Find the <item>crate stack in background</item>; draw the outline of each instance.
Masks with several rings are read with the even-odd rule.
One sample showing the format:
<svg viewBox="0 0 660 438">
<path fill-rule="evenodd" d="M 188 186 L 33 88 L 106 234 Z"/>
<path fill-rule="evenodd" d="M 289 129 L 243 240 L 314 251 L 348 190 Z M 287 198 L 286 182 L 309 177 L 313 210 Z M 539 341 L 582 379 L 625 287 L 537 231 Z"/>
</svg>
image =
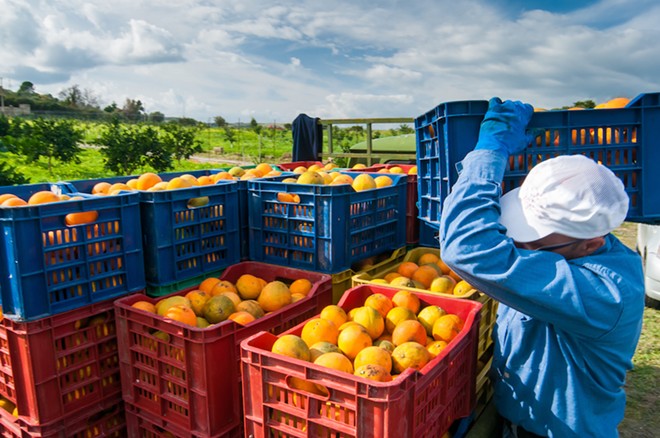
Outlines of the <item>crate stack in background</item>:
<svg viewBox="0 0 660 438">
<path fill-rule="evenodd" d="M 0 291 L 2 295 L 3 316 L 0 322 L 0 391 L 2 406 L 0 410 L 0 434 L 11 437 L 125 436 L 125 421 L 121 390 L 113 301 L 117 298 L 143 291 L 145 287 L 138 195 L 127 193 L 112 197 L 99 197 L 73 193 L 61 196 L 62 185 L 34 184 L 0 188 L 0 195 L 14 195 L 30 204 L 0 208 Z"/>
</svg>

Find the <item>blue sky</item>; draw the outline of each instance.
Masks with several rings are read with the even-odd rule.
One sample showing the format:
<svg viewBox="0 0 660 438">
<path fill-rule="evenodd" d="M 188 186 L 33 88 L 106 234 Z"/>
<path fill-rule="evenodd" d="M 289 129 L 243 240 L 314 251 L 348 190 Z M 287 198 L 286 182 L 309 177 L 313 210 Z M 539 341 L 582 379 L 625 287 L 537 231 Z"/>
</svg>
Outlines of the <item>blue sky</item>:
<svg viewBox="0 0 660 438">
<path fill-rule="evenodd" d="M 34 83 L 38 92 L 55 94 L 74 84 L 94 92 L 102 106 L 115 102 L 121 107 L 127 98 L 142 100 L 147 112 L 160 111 L 169 116 L 185 116 L 208 122 L 218 114 L 230 121 L 290 122 L 300 113 L 323 118 L 370 117 L 416 117 L 444 101 L 486 99 L 495 96 L 525 101 L 539 107 L 552 108 L 591 98 L 598 103 L 616 96 L 635 97 L 638 93 L 660 91 L 660 3 L 655 0 L 627 0 L 547 1 L 503 0 L 329 1 L 183 0 L 160 2 L 149 0 L 115 0 L 111 2 L 92 0 L 0 0 L 0 74 L 5 88 L 16 90 L 25 79 Z"/>
</svg>

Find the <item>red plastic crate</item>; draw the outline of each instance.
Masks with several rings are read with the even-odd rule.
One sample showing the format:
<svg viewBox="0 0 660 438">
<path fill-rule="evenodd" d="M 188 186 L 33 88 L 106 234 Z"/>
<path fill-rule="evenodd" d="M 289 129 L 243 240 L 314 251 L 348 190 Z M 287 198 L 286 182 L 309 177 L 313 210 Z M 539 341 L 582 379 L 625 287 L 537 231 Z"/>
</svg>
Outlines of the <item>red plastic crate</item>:
<svg viewBox="0 0 660 438">
<path fill-rule="evenodd" d="M 418 201 L 417 197 L 418 193 L 417 174 L 409 175 L 410 168 L 417 167 L 413 164 L 375 164 L 362 169 L 347 169 L 347 171 L 366 172 L 378 172 L 382 169 L 390 169 L 393 167 L 400 167 L 407 176 L 406 203 L 406 244 L 415 244 L 419 242 L 419 212 L 417 203 Z"/>
<path fill-rule="evenodd" d="M 226 269 L 220 278 L 234 283 L 242 275 L 248 273 L 258 276 L 269 282 L 277 279 L 289 281 L 300 278 L 308 278 L 313 284 L 313 288 L 305 298 L 279 311 L 271 313 L 244 326 L 229 320 L 205 329 L 193 327 L 133 308 L 134 301 L 145 300 L 153 303 L 163 298 L 129 297 L 115 301 L 121 375 L 124 401 L 158 419 L 174 425 L 197 436 L 219 436 L 232 430 L 241 423 L 240 360 L 240 341 L 260 331 L 281 332 L 316 314 L 332 301 L 332 283 L 329 275 L 255 262 L 241 262 Z M 160 338 L 153 335 L 157 330 L 168 335 Z M 171 295 L 182 295 L 195 288 L 189 288 Z"/>
<path fill-rule="evenodd" d="M 184 429 L 162 418 L 154 418 L 142 410 L 127 403 L 126 406 L 126 412 L 127 436 L 131 437 L 150 438 L 162 438 L 167 432 L 170 438 L 205 438 L 209 435 L 200 435 Z M 240 438 L 244 437 L 242 423 L 227 432 L 217 437 L 225 438 Z"/>
<path fill-rule="evenodd" d="M 122 438 L 126 436 L 126 423 L 124 411 L 124 406 L 119 393 L 92 406 L 88 410 L 67 416 L 63 419 L 44 425 L 29 425 L 0 408 L 0 436 L 6 438 L 56 438 L 93 438 L 97 437 L 116 438 Z"/>
<path fill-rule="evenodd" d="M 2 395 L 16 405 L 22 420 L 31 425 L 42 425 L 61 420 L 64 416 L 86 410 L 100 401 L 119 394 L 121 389 L 113 300 L 108 300 L 31 322 L 18 322 L 5 318 L 0 323 L 0 360 L 4 382 L 0 387 Z"/>
<path fill-rule="evenodd" d="M 260 333 L 247 339 L 241 343 L 245 421 L 245 434 L 256 438 L 273 436 L 358 437 L 398 438 L 403 437 L 441 437 L 456 419 L 468 416 L 475 407 L 476 353 L 481 304 L 473 301 L 439 297 L 431 294 L 417 294 L 424 305 L 437 304 L 450 313 L 455 313 L 465 321 L 464 327 L 450 345 L 420 371 L 408 369 L 391 382 L 376 382 L 270 352 L 277 337 L 270 333 Z M 338 304 L 346 311 L 363 305 L 366 298 L 374 293 L 382 293 L 391 298 L 397 290 L 384 287 L 365 285 L 349 289 Z M 324 397 L 295 388 L 289 384 L 292 378 L 303 379 L 325 387 L 328 395 Z M 300 335 L 304 322 L 286 332 Z"/>
</svg>

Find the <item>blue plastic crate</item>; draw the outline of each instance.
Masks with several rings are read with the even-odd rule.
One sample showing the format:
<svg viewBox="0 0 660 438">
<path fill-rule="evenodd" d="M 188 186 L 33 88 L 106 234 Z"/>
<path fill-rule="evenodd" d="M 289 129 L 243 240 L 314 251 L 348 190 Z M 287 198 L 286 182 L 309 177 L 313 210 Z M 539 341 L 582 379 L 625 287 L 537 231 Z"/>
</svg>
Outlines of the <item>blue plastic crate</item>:
<svg viewBox="0 0 660 438">
<path fill-rule="evenodd" d="M 348 185 L 317 185 L 282 183 L 284 176 L 265 180 L 250 180 L 248 184 L 248 195 L 250 235 L 250 259 L 268 263 L 327 273 L 335 273 L 349 269 L 354 262 L 405 246 L 406 232 L 406 193 L 407 175 L 391 174 L 392 186 L 356 192 Z M 285 203 L 277 200 L 278 192 L 294 193 L 299 195 L 301 203 Z M 355 177 L 359 173 L 343 172 Z M 375 178 L 383 174 L 371 173 Z"/>
<path fill-rule="evenodd" d="M 437 222 L 434 223 L 423 220 L 420 220 L 419 231 L 420 231 L 418 247 L 419 246 L 435 248 L 439 248 L 440 244 L 439 239 L 439 223 Z"/>
<path fill-rule="evenodd" d="M 528 127 L 537 131 L 537 137 L 522 154 L 510 157 L 502 185 L 503 193 L 519 186 L 531 168 L 541 161 L 561 155 L 574 154 L 583 154 L 607 166 L 621 179 L 630 198 L 627 221 L 653 223 L 660 222 L 660 172 L 653 168 L 660 160 L 660 93 L 639 94 L 626 108 L 614 109 L 582 110 L 566 110 L 535 112 Z M 456 166 L 476 145 L 480 125 L 488 105 L 488 101 L 463 101 L 444 103 L 417 118 L 415 122 L 417 145 L 419 216 L 422 220 L 439 223 L 442 205 L 458 175 Z"/>
<path fill-rule="evenodd" d="M 139 198 L 137 193 L 127 193 L 115 196 L 95 197 L 82 195 L 83 199 L 17 207 L 0 207 L 0 287 L 4 315 L 14 320 L 29 321 L 76 309 L 89 304 L 143 290 L 146 286 L 142 248 Z M 26 200 L 36 192 L 45 190 L 59 192 L 61 187 L 49 184 L 32 184 L 32 185 L 0 187 L 0 194 L 12 193 Z M 97 211 L 97 218 L 91 222 L 70 226 L 65 224 L 67 214 Z"/>
</svg>

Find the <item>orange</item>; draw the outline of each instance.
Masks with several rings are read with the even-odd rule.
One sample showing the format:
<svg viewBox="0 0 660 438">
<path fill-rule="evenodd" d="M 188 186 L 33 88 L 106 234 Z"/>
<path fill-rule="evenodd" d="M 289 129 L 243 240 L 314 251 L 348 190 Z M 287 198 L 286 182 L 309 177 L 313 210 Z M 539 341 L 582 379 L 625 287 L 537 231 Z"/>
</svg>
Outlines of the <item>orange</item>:
<svg viewBox="0 0 660 438">
<path fill-rule="evenodd" d="M 263 310 L 255 300 L 244 300 L 236 306 L 236 311 L 246 311 L 251 314 L 257 319 L 263 317 L 265 313 Z"/>
<path fill-rule="evenodd" d="M 383 367 L 379 365 L 375 364 L 366 364 L 356 368 L 354 375 L 366 378 L 372 380 L 380 382 L 388 382 L 392 380 L 391 374 Z"/>
<path fill-rule="evenodd" d="M 110 186 L 108 190 L 108 194 L 116 194 L 121 191 L 131 191 L 131 189 L 127 184 L 123 183 L 115 183 Z"/>
<path fill-rule="evenodd" d="M 429 305 L 421 310 L 417 316 L 417 319 L 422 325 L 425 329 L 428 336 L 432 336 L 433 330 L 433 325 L 437 319 L 446 314 L 446 311 L 439 306 L 435 305 Z"/>
<path fill-rule="evenodd" d="M 257 299 L 257 298 L 261 292 L 263 286 L 259 279 L 255 276 L 250 274 L 242 274 L 236 282 L 236 288 L 238 292 L 242 299 Z"/>
<path fill-rule="evenodd" d="M 271 352 L 306 361 L 310 361 L 310 357 L 311 357 L 309 348 L 305 342 L 298 336 L 291 334 L 287 334 L 279 337 L 274 343 L 271 348 Z"/>
<path fill-rule="evenodd" d="M 332 352 L 340 352 L 338 347 L 334 344 L 329 342 L 321 341 L 314 344 L 310 347 L 311 361 L 313 362 L 321 355 L 325 353 Z"/>
<path fill-rule="evenodd" d="M 440 340 L 441 341 L 434 341 L 430 343 L 426 346 L 427 350 L 429 353 L 431 358 L 434 358 L 441 353 L 442 350 L 447 347 L 448 343 Z"/>
<path fill-rule="evenodd" d="M 387 314 L 394 306 L 390 298 L 383 294 L 379 293 L 376 293 L 369 296 L 365 301 L 364 305 L 376 309 L 382 316 L 384 319 L 387 315 Z"/>
<path fill-rule="evenodd" d="M 207 320 L 202 317 L 197 317 L 197 327 L 200 328 L 205 328 L 210 326 L 210 324 Z"/>
<path fill-rule="evenodd" d="M 158 183 L 162 181 L 161 176 L 151 172 L 147 172 L 140 175 L 137 180 L 136 187 L 137 190 L 147 190 L 152 187 Z"/>
<path fill-rule="evenodd" d="M 231 299 L 226 296 L 221 295 L 211 296 L 204 306 L 203 311 L 203 316 L 209 323 L 214 324 L 224 321 L 233 313 L 235 312 L 235 306 Z"/>
<path fill-rule="evenodd" d="M 156 314 L 156 310 L 155 306 L 151 303 L 146 301 L 138 301 L 134 303 L 133 302 L 132 307 L 151 313 Z"/>
<path fill-rule="evenodd" d="M 441 275 L 433 280 L 429 287 L 429 291 L 439 293 L 450 294 L 454 293 L 454 289 L 457 282 L 451 277 L 447 275 Z"/>
<path fill-rule="evenodd" d="M 10 198 L 8 199 L 7 199 L 1 204 L 0 205 L 5 207 L 9 207 L 24 206 L 29 204 L 21 198 Z"/>
<path fill-rule="evenodd" d="M 257 300 L 259 304 L 264 310 L 266 312 L 276 311 L 291 303 L 291 293 L 286 284 L 280 281 L 272 281 L 264 286 L 259 295 Z"/>
<path fill-rule="evenodd" d="M 427 340 L 426 328 L 417 320 L 405 320 L 396 325 L 396 326 L 392 333 L 392 341 L 395 347 L 404 343 L 414 341 L 426 346 Z"/>
<path fill-rule="evenodd" d="M 218 294 L 219 295 L 228 297 L 233 303 L 235 307 L 239 305 L 242 301 L 240 297 L 239 297 L 237 293 L 229 291 L 225 291 Z"/>
<path fill-rule="evenodd" d="M 413 274 L 411 278 L 414 281 L 421 283 L 425 289 L 428 289 L 435 278 L 440 277 L 437 271 L 429 266 L 420 266 Z"/>
<path fill-rule="evenodd" d="M 372 339 L 377 339 L 383 332 L 385 328 L 385 324 L 383 316 L 374 307 L 364 306 L 358 308 L 354 314 L 352 320 L 363 326 Z"/>
<path fill-rule="evenodd" d="M 432 332 L 434 340 L 439 340 L 447 342 L 451 341 L 460 333 L 461 327 L 459 323 L 456 319 L 456 315 L 448 315 L 450 314 L 442 316 L 436 320 L 433 326 Z"/>
<path fill-rule="evenodd" d="M 190 306 L 197 316 L 202 316 L 204 306 L 210 297 L 210 295 L 203 291 L 199 290 L 193 290 L 189 292 L 184 296 L 190 301 Z"/>
<path fill-rule="evenodd" d="M 169 190 L 185 188 L 189 188 L 193 186 L 193 183 L 189 180 L 182 177 L 176 177 L 167 182 L 166 190 Z"/>
<path fill-rule="evenodd" d="M 340 351 L 350 359 L 354 359 L 361 350 L 372 345 L 372 340 L 365 328 L 358 324 L 353 324 L 340 331 L 337 342 Z"/>
<path fill-rule="evenodd" d="M 197 326 L 197 317 L 192 309 L 183 305 L 174 305 L 167 310 L 163 316 L 170 319 L 195 327 Z"/>
<path fill-rule="evenodd" d="M 388 282 L 386 283 L 390 283 L 395 279 L 402 276 L 397 272 L 391 272 L 389 273 L 387 273 L 383 278 Z"/>
<path fill-rule="evenodd" d="M 427 351 L 426 347 L 416 342 L 406 342 L 396 347 L 392 354 L 393 369 L 396 374 L 399 374 L 409 368 L 420 370 L 429 362 L 430 358 L 429 352 Z"/>
<path fill-rule="evenodd" d="M 377 188 L 387 187 L 392 185 L 393 183 L 392 179 L 390 177 L 382 175 L 375 178 L 374 181 L 376 185 Z"/>
<path fill-rule="evenodd" d="M 311 281 L 303 278 L 304 279 L 298 279 L 293 282 L 289 287 L 290 291 L 293 293 L 298 293 L 302 294 L 306 296 L 312 289 L 313 285 Z"/>
<path fill-rule="evenodd" d="M 450 272 L 446 275 L 448 275 L 452 278 L 457 282 L 461 281 L 462 279 L 457 273 L 450 269 Z"/>
<path fill-rule="evenodd" d="M 391 354 L 393 351 L 395 347 L 391 340 L 383 339 L 379 339 L 374 342 L 374 345 L 385 350 L 389 353 Z"/>
<path fill-rule="evenodd" d="M 198 179 L 199 185 L 203 186 L 208 185 L 212 185 L 216 182 L 209 176 L 205 176 L 204 174 L 204 176 L 200 176 Z"/>
<path fill-rule="evenodd" d="M 416 320 L 416 316 L 410 309 L 403 307 L 394 307 L 387 315 L 385 319 L 385 325 L 387 332 L 391 334 L 394 330 L 396 326 L 402 321 L 407 320 Z"/>
<path fill-rule="evenodd" d="M 302 294 L 298 293 L 292 293 L 291 296 L 291 303 L 294 303 L 306 298 L 306 296 Z"/>
<path fill-rule="evenodd" d="M 393 302 L 395 306 L 408 308 L 410 310 L 415 314 L 417 314 L 420 308 L 420 301 L 418 297 L 412 292 L 405 290 L 401 290 L 396 292 L 392 298 L 392 302 Z"/>
<path fill-rule="evenodd" d="M 408 175 L 417 175 L 418 171 L 418 167 L 416 166 L 412 166 L 408 171 Z"/>
<path fill-rule="evenodd" d="M 183 305 L 190 308 L 190 301 L 183 296 L 177 295 L 172 296 L 168 297 L 162 299 L 155 304 L 156 310 L 159 315 L 163 316 L 169 308 L 175 305 Z"/>
<path fill-rule="evenodd" d="M 460 280 L 456 285 L 453 290 L 453 294 L 457 296 L 463 296 L 474 290 L 474 289 L 469 283 L 464 280 Z"/>
<path fill-rule="evenodd" d="M 241 325 L 245 325 L 255 320 L 255 317 L 251 314 L 246 311 L 238 311 L 229 315 L 228 319 L 230 319 Z"/>
<path fill-rule="evenodd" d="M 418 265 L 422 266 L 426 264 L 437 264 L 440 259 L 436 254 L 431 253 L 428 253 L 421 255 L 417 262 Z"/>
<path fill-rule="evenodd" d="M 29 205 L 33 205 L 46 203 L 59 202 L 60 200 L 57 194 L 49 191 L 40 191 L 35 193 L 29 198 L 27 202 Z"/>
<path fill-rule="evenodd" d="M 210 295 L 215 296 L 227 291 L 237 293 L 236 287 L 230 282 L 226 280 L 218 280 L 211 289 Z"/>
<path fill-rule="evenodd" d="M 408 287 L 412 288 L 416 287 L 416 284 L 410 278 L 403 276 L 399 276 L 391 281 L 389 284 L 393 286 L 400 287 Z"/>
<path fill-rule="evenodd" d="M 100 195 L 104 195 L 108 194 L 109 189 L 111 186 L 111 184 L 107 182 L 99 182 L 93 186 L 91 193 L 94 194 Z"/>
<path fill-rule="evenodd" d="M 329 352 L 323 354 L 316 358 L 314 364 L 341 371 L 352 374 L 353 372 L 353 365 L 349 359 L 349 358 L 342 354 L 337 352 Z"/>
<path fill-rule="evenodd" d="M 126 184 L 130 189 L 136 190 L 137 188 L 137 186 L 138 178 L 134 178 L 127 181 Z"/>
<path fill-rule="evenodd" d="M 412 278 L 412 276 L 414 273 L 419 267 L 416 263 L 412 262 L 404 262 L 397 268 L 397 272 L 401 275 L 408 278 Z"/>
<path fill-rule="evenodd" d="M 0 204 L 1 206 L 3 202 L 7 200 L 7 199 L 18 198 L 16 195 L 9 193 L 5 194 L 0 195 Z"/>
<path fill-rule="evenodd" d="M 448 265 L 447 265 L 440 259 L 436 264 L 440 267 L 443 273 L 443 274 L 448 275 L 451 270 Z"/>
<path fill-rule="evenodd" d="M 209 277 L 204 280 L 199 284 L 198 289 L 210 295 L 213 288 L 216 284 L 220 282 L 220 279 L 213 277 Z"/>
<path fill-rule="evenodd" d="M 320 318 L 314 318 L 305 323 L 301 333 L 301 337 L 309 347 L 319 342 L 325 341 L 336 345 L 338 339 L 339 331 L 336 325 L 331 321 Z"/>
<path fill-rule="evenodd" d="M 386 369 L 388 373 L 391 372 L 392 364 L 391 354 L 385 349 L 378 346 L 369 346 L 360 351 L 354 359 L 354 367 L 357 369 L 364 365 L 371 364 L 379 365 Z"/>
<path fill-rule="evenodd" d="M 264 175 L 272 171 L 274 171 L 273 170 L 272 166 L 267 163 L 259 163 L 254 169 L 258 171 L 263 175 Z"/>
<path fill-rule="evenodd" d="M 215 174 L 211 175 L 212 181 L 216 182 L 220 180 L 232 180 L 233 176 L 228 172 L 226 172 L 222 171 Z"/>
<path fill-rule="evenodd" d="M 361 173 L 355 177 L 352 186 L 355 191 L 361 191 L 373 189 L 377 188 L 376 182 L 372 176 L 366 173 Z"/>
<path fill-rule="evenodd" d="M 328 320 L 333 322 L 337 328 L 341 327 L 348 319 L 346 312 L 342 308 L 337 305 L 328 305 L 322 309 L 320 314 L 320 318 Z"/>
</svg>

